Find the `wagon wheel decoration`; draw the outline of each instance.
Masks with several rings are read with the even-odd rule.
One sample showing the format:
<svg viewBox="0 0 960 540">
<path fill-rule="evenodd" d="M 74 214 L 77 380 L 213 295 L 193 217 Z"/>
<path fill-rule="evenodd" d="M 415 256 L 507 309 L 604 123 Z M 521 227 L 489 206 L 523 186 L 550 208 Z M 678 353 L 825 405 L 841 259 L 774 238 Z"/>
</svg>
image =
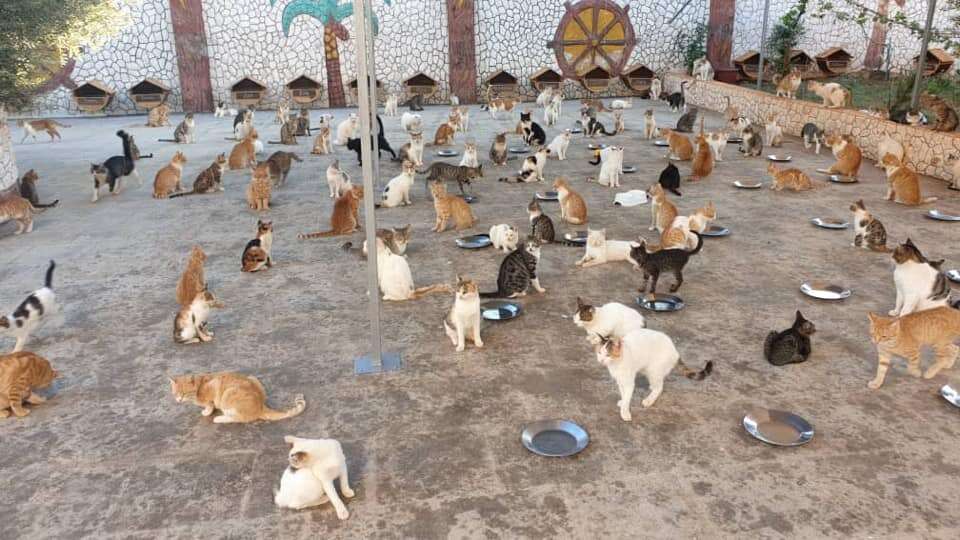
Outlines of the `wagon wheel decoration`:
<svg viewBox="0 0 960 540">
<path fill-rule="evenodd" d="M 636 43 L 635 33 L 628 16 L 629 5 L 622 7 L 610 0 L 582 0 L 574 5 L 569 2 L 564 3 L 566 11 L 558 26 L 553 40 L 546 45 L 554 49 L 558 64 L 565 77 L 570 78 L 578 78 L 595 67 L 602 67 L 614 77 L 619 76 L 627 62 Z"/>
</svg>

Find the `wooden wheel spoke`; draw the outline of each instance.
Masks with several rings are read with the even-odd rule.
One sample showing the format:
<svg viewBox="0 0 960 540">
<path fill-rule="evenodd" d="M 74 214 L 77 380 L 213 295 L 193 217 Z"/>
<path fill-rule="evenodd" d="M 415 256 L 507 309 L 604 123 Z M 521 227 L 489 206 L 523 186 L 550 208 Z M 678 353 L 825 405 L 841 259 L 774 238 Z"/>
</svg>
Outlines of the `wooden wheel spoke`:
<svg viewBox="0 0 960 540">
<path fill-rule="evenodd" d="M 598 35 L 602 40 L 606 35 L 617 23 L 621 22 L 615 16 Z"/>
<path fill-rule="evenodd" d="M 585 36 L 589 36 L 592 32 L 580 21 L 579 17 L 575 16 L 571 19 L 580 27 L 583 32 Z"/>
<path fill-rule="evenodd" d="M 627 41 L 623 40 L 608 40 L 606 41 L 601 41 L 600 45 L 606 45 L 610 46 L 614 45 L 619 46 L 625 46 Z"/>
<path fill-rule="evenodd" d="M 591 48 L 585 48 L 572 62 L 571 64 L 575 72 L 577 67 L 580 62 L 585 56 L 591 52 Z"/>
<path fill-rule="evenodd" d="M 562 46 L 575 45 L 586 45 L 590 42 L 586 40 L 565 40 L 560 42 Z"/>
<path fill-rule="evenodd" d="M 608 70 L 612 70 L 616 66 L 616 62 L 612 60 L 602 48 L 599 47 L 595 50 L 604 58 L 605 58 L 608 63 Z"/>
<path fill-rule="evenodd" d="M 592 29 L 595 35 L 598 29 L 599 19 L 599 14 L 600 10 L 597 6 L 592 9 Z"/>
</svg>

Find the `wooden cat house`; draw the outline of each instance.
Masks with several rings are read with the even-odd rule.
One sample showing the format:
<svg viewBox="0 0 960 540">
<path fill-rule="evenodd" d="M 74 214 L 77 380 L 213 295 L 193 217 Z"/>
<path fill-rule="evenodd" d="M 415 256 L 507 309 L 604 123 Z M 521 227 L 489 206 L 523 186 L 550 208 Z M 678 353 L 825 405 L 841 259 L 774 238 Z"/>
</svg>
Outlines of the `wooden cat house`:
<svg viewBox="0 0 960 540">
<path fill-rule="evenodd" d="M 641 95 L 644 95 L 649 92 L 652 80 L 655 76 L 655 72 L 646 66 L 641 64 L 636 64 L 628 66 L 620 76 L 621 80 L 627 88 Z"/>
<path fill-rule="evenodd" d="M 561 86 L 562 80 L 562 75 L 558 72 L 550 68 L 545 67 L 534 73 L 529 79 L 531 84 L 538 92 L 542 92 L 545 88 L 550 87 L 557 89 Z"/>
<path fill-rule="evenodd" d="M 489 88 L 491 95 L 498 97 L 516 97 L 519 93 L 519 79 L 505 70 L 498 70 L 484 80 L 484 84 Z"/>
<path fill-rule="evenodd" d="M 358 78 L 354 78 L 348 82 L 349 93 L 355 105 L 359 101 L 358 92 Z M 376 87 L 377 101 L 385 101 L 383 82 L 377 78 L 375 83 Z"/>
<path fill-rule="evenodd" d="M 147 78 L 128 89 L 128 94 L 133 102 L 140 107 L 149 110 L 163 103 L 171 92 L 170 88 L 165 85 L 156 79 Z"/>
<path fill-rule="evenodd" d="M 584 88 L 591 92 L 596 93 L 604 92 L 609 88 L 611 80 L 611 75 L 609 71 L 599 66 L 595 66 L 584 73 L 579 77 L 579 81 Z"/>
<path fill-rule="evenodd" d="M 97 80 L 91 80 L 82 84 L 72 91 L 73 99 L 79 109 L 85 112 L 92 113 L 102 111 L 112 100 L 115 94 L 114 90 L 101 81 Z"/>
<path fill-rule="evenodd" d="M 853 57 L 851 54 L 841 47 L 831 47 L 818 54 L 815 59 L 822 74 L 833 76 L 847 73 L 851 68 L 851 64 Z"/>
<path fill-rule="evenodd" d="M 403 80 L 402 83 L 409 97 L 419 93 L 425 100 L 434 95 L 438 89 L 438 83 L 436 80 L 422 72 L 417 73 Z"/>
<path fill-rule="evenodd" d="M 942 49 L 936 48 L 927 49 L 925 64 L 923 70 L 924 76 L 931 76 L 946 72 L 953 66 L 955 60 L 954 57 Z M 919 55 L 913 57 L 913 62 L 915 66 L 918 61 Z"/>
<path fill-rule="evenodd" d="M 255 106 L 259 104 L 265 96 L 267 89 L 266 85 L 250 77 L 244 77 L 232 85 L 230 89 L 233 100 L 239 105 L 244 107 Z"/>
<path fill-rule="evenodd" d="M 733 60 L 734 65 L 742 77 L 753 81 L 757 80 L 759 73 L 759 68 L 760 56 L 758 52 L 754 50 L 750 50 Z M 770 70 L 765 64 L 765 75 Z"/>
<path fill-rule="evenodd" d="M 309 105 L 318 99 L 322 92 L 322 84 L 316 80 L 304 74 L 292 80 L 286 84 L 287 91 L 291 99 L 296 103 L 302 105 Z"/>
<path fill-rule="evenodd" d="M 817 66 L 817 64 L 813 57 L 812 57 L 804 51 L 799 49 L 791 49 L 789 56 L 788 63 L 791 69 L 796 69 L 800 73 L 801 77 L 806 78 L 815 74 Z"/>
</svg>

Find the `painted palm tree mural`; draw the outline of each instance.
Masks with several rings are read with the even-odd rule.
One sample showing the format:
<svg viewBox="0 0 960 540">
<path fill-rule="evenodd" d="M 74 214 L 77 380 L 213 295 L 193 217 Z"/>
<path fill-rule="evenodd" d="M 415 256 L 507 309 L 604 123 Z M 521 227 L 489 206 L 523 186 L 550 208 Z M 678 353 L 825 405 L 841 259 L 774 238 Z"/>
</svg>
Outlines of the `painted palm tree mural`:
<svg viewBox="0 0 960 540">
<path fill-rule="evenodd" d="M 872 70 L 879 70 L 883 62 L 883 53 L 885 45 L 888 27 L 887 22 L 881 19 L 874 22 L 871 37 L 870 37 L 865 55 L 864 64 L 865 67 Z M 889 16 L 889 10 L 890 0 L 878 0 L 877 3 L 876 11 L 879 16 L 885 18 Z M 901 8 L 904 6 L 905 0 L 894 0 L 897 5 Z"/>
<path fill-rule="evenodd" d="M 342 107 L 346 105 L 341 73 L 340 60 L 338 48 L 338 40 L 345 41 L 350 38 L 348 30 L 340 22 L 353 15 L 353 3 L 349 0 L 342 2 L 335 0 L 293 0 L 284 7 L 282 14 L 282 28 L 285 35 L 289 37 L 289 30 L 293 20 L 302 15 L 306 15 L 320 22 L 324 29 L 324 45 L 325 63 L 330 107 Z M 378 22 L 374 14 L 374 31 L 377 31 Z M 277 0 L 270 0 L 271 7 L 276 4 Z M 386 5 L 391 5 L 390 0 L 384 0 Z"/>
</svg>

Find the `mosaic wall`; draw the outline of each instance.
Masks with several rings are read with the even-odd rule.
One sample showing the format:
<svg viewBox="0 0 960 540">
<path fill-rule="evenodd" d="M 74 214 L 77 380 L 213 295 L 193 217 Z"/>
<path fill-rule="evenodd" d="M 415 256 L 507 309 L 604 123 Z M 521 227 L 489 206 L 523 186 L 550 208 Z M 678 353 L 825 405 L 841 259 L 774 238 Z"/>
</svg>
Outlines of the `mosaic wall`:
<svg viewBox="0 0 960 540">
<path fill-rule="evenodd" d="M 12 187 L 16 182 L 18 178 L 18 171 L 12 147 L 10 127 L 7 121 L 7 112 L 0 106 L 0 192 Z"/>
</svg>

